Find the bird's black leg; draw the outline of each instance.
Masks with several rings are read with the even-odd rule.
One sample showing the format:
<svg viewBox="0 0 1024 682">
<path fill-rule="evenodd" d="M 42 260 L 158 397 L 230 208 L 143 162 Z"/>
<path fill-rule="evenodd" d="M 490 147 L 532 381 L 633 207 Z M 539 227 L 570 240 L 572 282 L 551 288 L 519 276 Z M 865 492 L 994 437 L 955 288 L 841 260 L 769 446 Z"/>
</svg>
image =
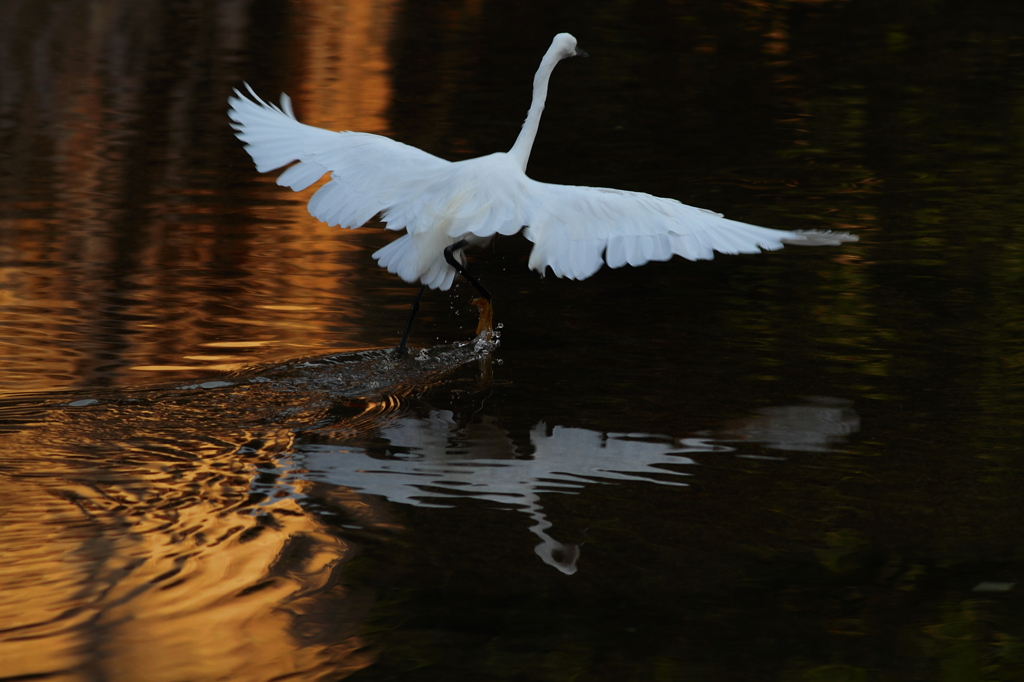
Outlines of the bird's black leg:
<svg viewBox="0 0 1024 682">
<path fill-rule="evenodd" d="M 399 343 L 395 350 L 396 354 L 401 355 L 407 351 L 407 344 L 408 340 L 414 320 L 418 312 L 421 298 L 427 286 L 422 284 L 414 299 L 406 326 Z"/>
<path fill-rule="evenodd" d="M 478 279 L 469 272 L 454 256 L 454 252 L 463 248 L 469 243 L 466 239 L 462 239 L 445 248 L 443 253 L 447 262 L 475 288 L 480 293 L 483 298 L 489 302 L 492 298 L 490 292 L 480 283 Z"/>
<path fill-rule="evenodd" d="M 491 293 L 454 257 L 454 252 L 465 247 L 468 243 L 467 239 L 462 239 L 445 248 L 443 253 L 446 261 L 480 293 L 481 297 L 472 301 L 478 307 L 480 315 L 477 328 L 478 335 L 484 332 L 490 333 L 493 328 L 493 310 L 491 304 Z"/>
</svg>

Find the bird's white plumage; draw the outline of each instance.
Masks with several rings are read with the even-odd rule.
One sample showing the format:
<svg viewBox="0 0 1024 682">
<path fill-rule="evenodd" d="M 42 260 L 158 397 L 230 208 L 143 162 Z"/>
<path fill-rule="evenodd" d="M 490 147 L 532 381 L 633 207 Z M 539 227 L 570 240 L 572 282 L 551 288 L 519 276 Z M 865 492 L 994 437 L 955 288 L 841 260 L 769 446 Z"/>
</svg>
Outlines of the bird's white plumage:
<svg viewBox="0 0 1024 682">
<path fill-rule="evenodd" d="M 556 276 L 577 279 L 589 277 L 606 262 L 611 267 L 636 266 L 678 255 L 691 260 L 712 259 L 715 251 L 726 254 L 750 253 L 781 248 L 785 243 L 836 244 L 857 238 L 842 232 L 788 231 L 765 228 L 725 219 L 719 214 L 640 192 L 540 183 L 524 174 L 544 106 L 550 74 L 558 61 L 578 53 L 575 37 L 563 33 L 555 37 L 534 79 L 534 98 L 520 134 L 512 150 L 453 163 L 384 136 L 355 132 L 334 132 L 299 123 L 285 94 L 280 107 L 264 102 L 247 86 L 251 99 L 238 91 L 229 99 L 231 123 L 261 173 L 288 166 L 276 183 L 300 192 L 327 174 L 332 178 L 312 196 L 308 206 L 311 215 L 329 224 L 349 228 L 361 226 L 379 214 L 389 228 L 407 233 L 372 255 L 380 265 L 405 280 L 440 289 L 450 289 L 456 272 L 444 259 L 443 249 L 463 239 L 474 245 L 484 244 L 496 234 L 510 235 L 520 231 L 534 244 L 528 265 L 543 274 L 549 267 Z"/>
</svg>

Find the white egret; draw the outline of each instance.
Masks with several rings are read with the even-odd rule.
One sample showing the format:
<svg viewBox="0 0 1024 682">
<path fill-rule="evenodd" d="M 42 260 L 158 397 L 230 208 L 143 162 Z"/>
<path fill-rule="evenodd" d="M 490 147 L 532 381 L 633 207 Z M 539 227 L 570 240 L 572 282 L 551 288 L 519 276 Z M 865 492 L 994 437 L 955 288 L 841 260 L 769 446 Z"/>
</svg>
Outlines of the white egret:
<svg viewBox="0 0 1024 682">
<path fill-rule="evenodd" d="M 329 172 L 331 179 L 312 195 L 307 208 L 314 217 L 329 224 L 355 229 L 379 214 L 389 230 L 406 230 L 406 234 L 372 254 L 379 265 L 410 283 L 421 282 L 412 316 L 425 287 L 448 290 L 460 272 L 490 302 L 490 293 L 465 270 L 464 247 L 485 245 L 495 234 L 511 235 L 521 231 L 533 244 L 528 266 L 543 275 L 549 267 L 556 276 L 582 280 L 592 275 L 606 262 L 611 268 L 668 260 L 675 254 L 690 260 L 713 259 L 715 250 L 726 255 L 780 249 L 784 244 L 833 245 L 858 239 L 849 233 L 826 231 L 788 231 L 764 228 L 723 218 L 720 214 L 644 193 L 613 189 L 543 183 L 530 179 L 525 172 L 546 99 L 550 75 L 559 60 L 584 55 L 572 34 L 556 34 L 534 77 L 532 102 L 518 138 L 510 150 L 454 163 L 383 136 L 357 132 L 335 132 L 303 124 L 296 119 L 288 96 L 282 94 L 280 107 L 265 102 L 246 84 L 250 99 L 238 91 L 229 99 L 231 124 L 261 173 L 290 165 L 276 183 L 301 192 Z M 482 304 L 482 323 L 490 308 Z M 408 327 L 398 347 L 405 347 Z"/>
</svg>

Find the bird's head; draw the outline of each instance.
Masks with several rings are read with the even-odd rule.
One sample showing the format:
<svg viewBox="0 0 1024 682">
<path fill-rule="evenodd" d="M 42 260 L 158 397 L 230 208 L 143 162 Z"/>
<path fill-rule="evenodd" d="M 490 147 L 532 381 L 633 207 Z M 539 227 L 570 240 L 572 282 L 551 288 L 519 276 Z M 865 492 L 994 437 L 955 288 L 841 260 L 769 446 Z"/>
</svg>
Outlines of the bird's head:
<svg viewBox="0 0 1024 682">
<path fill-rule="evenodd" d="M 561 33 L 556 35 L 548 52 L 553 53 L 559 60 L 571 57 L 577 56 L 588 57 L 587 53 L 577 47 L 577 41 L 575 37 L 568 33 Z"/>
</svg>

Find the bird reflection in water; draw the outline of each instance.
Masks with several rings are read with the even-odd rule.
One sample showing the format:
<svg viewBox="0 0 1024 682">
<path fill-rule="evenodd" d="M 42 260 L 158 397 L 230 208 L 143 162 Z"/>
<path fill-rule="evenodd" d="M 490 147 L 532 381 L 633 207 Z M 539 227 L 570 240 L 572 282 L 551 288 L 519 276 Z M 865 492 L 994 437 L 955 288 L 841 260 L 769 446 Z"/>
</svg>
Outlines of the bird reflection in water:
<svg viewBox="0 0 1024 682">
<path fill-rule="evenodd" d="M 486 416 L 472 423 L 460 423 L 450 410 L 433 410 L 426 416 L 399 415 L 379 431 L 388 446 L 369 453 L 364 447 L 317 443 L 297 444 L 292 455 L 304 478 L 346 486 L 399 503 L 420 506 L 454 506 L 459 499 L 472 498 L 494 502 L 525 513 L 534 522 L 530 529 L 540 540 L 534 551 L 545 563 L 568 575 L 576 572 L 580 546 L 559 542 L 548 531 L 554 526 L 545 513 L 541 496 L 550 493 L 575 493 L 587 485 L 624 481 L 647 481 L 663 485 L 685 486 L 697 463 L 691 456 L 726 452 L 745 457 L 760 457 L 737 451 L 738 442 L 759 443 L 778 450 L 814 451 L 839 444 L 845 437 L 859 430 L 859 417 L 847 404 L 818 398 L 818 403 L 766 408 L 768 416 L 754 417 L 712 437 L 676 438 L 665 435 L 638 433 L 603 433 L 582 428 L 553 426 L 540 422 L 529 433 L 529 448 L 518 447 L 505 429 Z"/>
</svg>

